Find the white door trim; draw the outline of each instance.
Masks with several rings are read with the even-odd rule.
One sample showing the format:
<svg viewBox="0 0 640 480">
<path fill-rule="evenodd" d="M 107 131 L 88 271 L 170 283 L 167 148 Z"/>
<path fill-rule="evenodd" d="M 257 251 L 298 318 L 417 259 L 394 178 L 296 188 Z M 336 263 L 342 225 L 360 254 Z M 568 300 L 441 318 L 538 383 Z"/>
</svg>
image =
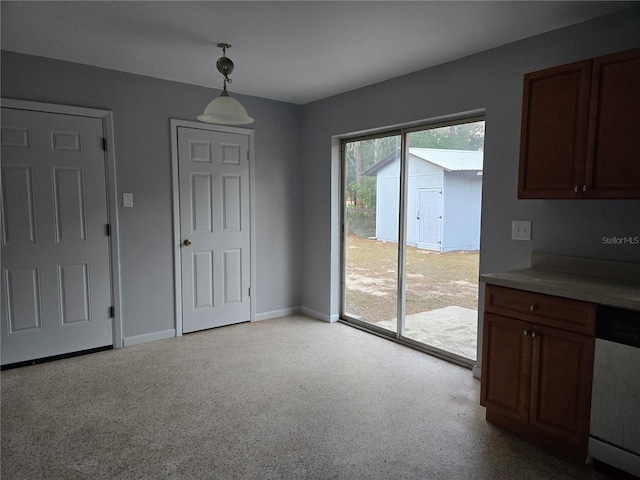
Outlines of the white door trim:
<svg viewBox="0 0 640 480">
<path fill-rule="evenodd" d="M 110 227 L 110 243 L 111 292 L 114 310 L 113 348 L 123 348 L 123 333 L 121 295 L 120 261 L 119 246 L 119 232 L 115 154 L 113 123 L 113 115 L 111 111 L 89 108 L 1 98 L 0 103 L 1 107 L 23 110 L 97 118 L 102 120 L 103 135 L 106 140 L 106 171 L 107 211 Z"/>
<path fill-rule="evenodd" d="M 182 280 L 181 275 L 182 269 L 180 245 L 181 247 L 178 160 L 178 128 L 180 127 L 246 135 L 249 137 L 249 180 L 250 200 L 249 204 L 250 214 L 250 286 L 251 290 L 250 301 L 250 321 L 254 322 L 256 318 L 255 308 L 256 304 L 256 266 L 255 217 L 255 178 L 254 131 L 250 129 L 217 125 L 185 120 L 170 119 L 171 139 L 172 181 L 173 242 L 174 262 L 175 317 L 176 336 L 181 336 L 183 332 L 182 301 Z"/>
</svg>

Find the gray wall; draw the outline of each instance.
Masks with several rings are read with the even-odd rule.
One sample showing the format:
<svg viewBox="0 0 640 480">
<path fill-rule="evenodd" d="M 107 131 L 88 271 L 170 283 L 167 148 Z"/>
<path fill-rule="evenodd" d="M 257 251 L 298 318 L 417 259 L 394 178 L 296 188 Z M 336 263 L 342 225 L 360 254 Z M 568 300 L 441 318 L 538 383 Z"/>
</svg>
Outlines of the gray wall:
<svg viewBox="0 0 640 480">
<path fill-rule="evenodd" d="M 124 338 L 174 329 L 173 240 L 171 189 L 170 118 L 193 120 L 220 91 L 66 62 L 2 51 L 1 97 L 113 110 L 120 228 Z M 254 289 L 257 295 L 256 312 L 262 314 L 300 306 L 302 235 L 299 223 L 301 212 L 301 169 L 299 160 L 300 106 L 234 94 L 257 121 L 251 127 L 255 130 L 256 191 L 257 285 Z M 122 208 L 122 192 L 134 192 L 134 208 Z"/>
<path fill-rule="evenodd" d="M 429 69 L 299 107 L 258 98 L 237 95 L 255 119 L 257 234 L 257 314 L 265 314 L 302 305 L 305 311 L 326 319 L 336 319 L 339 299 L 338 176 L 338 136 L 482 109 L 486 110 L 486 130 L 482 212 L 481 272 L 500 271 L 527 266 L 533 250 L 640 262 L 640 246 L 602 246 L 601 236 L 640 236 L 640 201 L 537 201 L 516 199 L 522 84 L 522 76 L 529 71 L 640 46 L 640 6 L 628 11 L 541 35 Z M 118 191 L 135 193 L 135 209 L 119 209 L 120 220 L 124 328 L 125 338 L 174 328 L 169 118 L 194 119 L 219 91 L 59 61 L 2 51 L 2 97 L 106 109 L 114 112 Z M 532 219 L 533 241 L 516 243 L 509 238 L 511 219 Z"/>
<path fill-rule="evenodd" d="M 536 251 L 619 260 L 640 261 L 640 246 L 610 246 L 602 244 L 602 236 L 640 236 L 640 201 L 599 200 L 543 201 L 517 199 L 517 182 L 523 75 L 527 72 L 640 46 L 640 7 L 624 12 L 530 38 L 389 81 L 305 105 L 303 110 L 304 180 L 305 203 L 304 226 L 305 231 L 304 280 L 301 303 L 309 312 L 319 312 L 325 318 L 336 318 L 339 305 L 339 260 L 337 184 L 337 141 L 331 137 L 482 109 L 486 111 L 486 129 L 482 208 L 481 251 L 481 272 L 503 271 L 528 266 L 531 252 Z M 532 242 L 511 241 L 512 219 L 532 219 Z"/>
</svg>

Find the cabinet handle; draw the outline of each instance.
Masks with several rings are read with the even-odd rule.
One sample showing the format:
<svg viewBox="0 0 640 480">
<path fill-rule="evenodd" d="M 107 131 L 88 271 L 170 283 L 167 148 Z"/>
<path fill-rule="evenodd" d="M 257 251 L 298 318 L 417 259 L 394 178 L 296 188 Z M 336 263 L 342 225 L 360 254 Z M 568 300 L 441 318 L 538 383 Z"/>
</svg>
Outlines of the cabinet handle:
<svg viewBox="0 0 640 480">
<path fill-rule="evenodd" d="M 531 335 L 532 338 L 536 338 L 537 336 L 537 334 L 534 330 L 531 334 Z"/>
<path fill-rule="evenodd" d="M 579 189 L 577 185 L 574 187 L 574 192 L 577 193 Z"/>
<path fill-rule="evenodd" d="M 529 332 L 526 328 L 523 333 L 524 336 L 528 336 L 529 334 Z"/>
<path fill-rule="evenodd" d="M 532 311 L 532 312 L 536 310 L 536 308 L 537 308 L 535 304 L 531 304 L 530 307 L 530 311 Z"/>
<path fill-rule="evenodd" d="M 583 185 L 582 190 L 584 193 L 587 189 L 587 186 L 585 185 Z"/>
</svg>

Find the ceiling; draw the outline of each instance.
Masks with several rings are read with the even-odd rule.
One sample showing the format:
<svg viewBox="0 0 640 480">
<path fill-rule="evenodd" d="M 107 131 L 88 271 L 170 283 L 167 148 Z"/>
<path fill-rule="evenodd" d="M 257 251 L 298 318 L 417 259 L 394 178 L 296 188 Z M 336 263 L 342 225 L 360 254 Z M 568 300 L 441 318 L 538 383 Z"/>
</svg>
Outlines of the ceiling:
<svg viewBox="0 0 640 480">
<path fill-rule="evenodd" d="M 197 85 L 222 88 L 222 78 L 215 68 L 215 62 L 222 52 L 215 45 L 221 41 L 232 44 L 226 55 L 236 63 L 229 91 L 299 104 L 303 104 L 433 66 L 514 41 L 631 7 L 635 2 L 530 1 L 372 1 L 165 1 L 15 2 L 2 0 L 1 5 L 1 46 L 6 50 L 75 62 Z"/>
</svg>

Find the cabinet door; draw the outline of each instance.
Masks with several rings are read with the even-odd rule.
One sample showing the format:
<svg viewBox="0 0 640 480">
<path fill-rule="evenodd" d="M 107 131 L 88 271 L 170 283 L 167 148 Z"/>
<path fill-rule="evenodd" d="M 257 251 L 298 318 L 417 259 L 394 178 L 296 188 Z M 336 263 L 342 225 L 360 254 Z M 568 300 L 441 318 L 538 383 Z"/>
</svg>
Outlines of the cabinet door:
<svg viewBox="0 0 640 480">
<path fill-rule="evenodd" d="M 640 198 L 640 49 L 634 50 L 597 58 L 593 62 L 593 70 L 586 171 L 586 197 L 603 198 Z"/>
<path fill-rule="evenodd" d="M 532 324 L 506 317 L 485 313 L 484 318 L 483 343 L 483 359 L 481 385 L 481 404 L 487 408 L 505 415 L 513 421 L 525 425 L 529 422 L 529 410 L 531 379 L 531 353 L 532 343 L 529 335 L 532 330 Z"/>
<path fill-rule="evenodd" d="M 593 337 L 536 325 L 533 346 L 530 424 L 532 428 L 549 434 L 569 445 L 577 447 L 586 447 L 588 441 L 593 358 L 595 341 Z"/>
<path fill-rule="evenodd" d="M 572 198 L 582 196 L 582 186 L 584 182 L 591 69 L 591 60 L 526 74 L 524 78 L 524 86 L 518 194 L 518 198 Z"/>
</svg>

